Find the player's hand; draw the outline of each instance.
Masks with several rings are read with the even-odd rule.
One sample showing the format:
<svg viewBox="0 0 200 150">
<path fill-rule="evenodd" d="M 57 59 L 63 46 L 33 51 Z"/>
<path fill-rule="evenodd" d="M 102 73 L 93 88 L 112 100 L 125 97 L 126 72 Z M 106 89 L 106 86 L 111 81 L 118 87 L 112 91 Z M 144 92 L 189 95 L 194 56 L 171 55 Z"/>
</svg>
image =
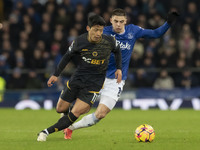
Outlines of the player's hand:
<svg viewBox="0 0 200 150">
<path fill-rule="evenodd" d="M 178 17 L 179 16 L 181 15 L 177 12 L 175 11 L 171 11 L 173 12 L 169 12 L 167 18 L 167 23 L 171 25 L 172 24 L 175 22 Z"/>
<path fill-rule="evenodd" d="M 49 78 L 49 79 L 47 83 L 48 87 L 50 87 L 56 82 L 57 82 L 58 79 L 59 78 L 53 75 Z"/>
<path fill-rule="evenodd" d="M 117 69 L 115 73 L 115 78 L 117 79 L 117 83 L 120 83 L 122 79 L 122 71 L 119 69 Z"/>
</svg>

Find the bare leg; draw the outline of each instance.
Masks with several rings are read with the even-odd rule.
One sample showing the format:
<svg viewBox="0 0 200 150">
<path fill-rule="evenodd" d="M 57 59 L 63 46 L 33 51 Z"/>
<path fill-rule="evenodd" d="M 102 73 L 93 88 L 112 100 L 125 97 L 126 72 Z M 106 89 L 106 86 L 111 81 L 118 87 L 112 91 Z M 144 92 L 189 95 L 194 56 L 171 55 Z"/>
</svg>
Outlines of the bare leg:
<svg viewBox="0 0 200 150">
<path fill-rule="evenodd" d="M 59 98 L 58 103 L 57 101 L 56 111 L 59 113 L 65 113 L 68 109 L 71 103 L 68 102 L 63 100 L 64 99 Z"/>
<path fill-rule="evenodd" d="M 79 116 L 88 112 L 89 112 L 89 111 L 91 107 L 90 105 L 84 102 L 79 99 L 77 99 L 71 111 L 76 117 L 80 117 Z"/>
<path fill-rule="evenodd" d="M 106 101 L 110 101 L 110 104 L 107 104 L 111 107 L 108 108 L 105 104 L 101 103 L 98 106 L 96 111 L 95 112 L 95 113 L 87 115 L 88 116 L 85 116 L 79 121 L 75 123 L 69 127 L 70 130 L 74 130 L 76 129 L 88 127 L 94 125 L 102 119 L 112 110 L 116 103 L 117 102 L 113 99 L 109 97 L 101 97 Z"/>
</svg>

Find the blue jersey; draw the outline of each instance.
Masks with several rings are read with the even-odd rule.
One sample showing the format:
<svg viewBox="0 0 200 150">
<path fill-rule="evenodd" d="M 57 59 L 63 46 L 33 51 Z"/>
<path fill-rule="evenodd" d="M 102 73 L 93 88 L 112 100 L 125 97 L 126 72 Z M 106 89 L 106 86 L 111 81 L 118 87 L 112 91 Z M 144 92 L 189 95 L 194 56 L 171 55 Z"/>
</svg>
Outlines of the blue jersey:
<svg viewBox="0 0 200 150">
<path fill-rule="evenodd" d="M 115 33 L 112 26 L 109 26 L 105 27 L 103 33 L 106 34 L 110 35 L 116 38 L 117 43 L 121 46 L 120 47 L 122 55 L 122 80 L 126 80 L 127 78 L 128 69 L 132 51 L 135 43 L 138 38 L 158 38 L 161 36 L 169 29 L 170 26 L 167 22 L 158 28 L 153 30 L 149 29 L 144 29 L 136 25 L 130 24 L 125 26 L 125 32 L 121 34 Z M 115 55 L 111 54 L 107 71 L 106 76 L 108 78 L 115 78 L 115 74 L 116 68 L 114 56 Z"/>
</svg>

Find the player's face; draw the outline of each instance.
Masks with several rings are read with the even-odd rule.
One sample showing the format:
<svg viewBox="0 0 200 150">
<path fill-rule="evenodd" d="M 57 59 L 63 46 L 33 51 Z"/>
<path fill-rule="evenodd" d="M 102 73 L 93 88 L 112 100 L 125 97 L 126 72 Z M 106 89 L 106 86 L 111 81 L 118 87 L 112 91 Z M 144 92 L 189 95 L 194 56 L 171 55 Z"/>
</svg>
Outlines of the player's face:
<svg viewBox="0 0 200 150">
<path fill-rule="evenodd" d="M 87 28 L 86 28 L 88 32 L 88 40 L 91 42 L 97 42 L 101 40 L 101 37 L 103 33 L 104 26 L 96 25 L 94 26 L 91 27 L 91 29 L 88 25 Z"/>
<path fill-rule="evenodd" d="M 111 17 L 110 20 L 111 23 L 113 27 L 113 30 L 117 33 L 123 33 L 125 29 L 125 25 L 127 21 L 126 17 L 124 16 L 117 16 L 115 15 Z"/>
</svg>

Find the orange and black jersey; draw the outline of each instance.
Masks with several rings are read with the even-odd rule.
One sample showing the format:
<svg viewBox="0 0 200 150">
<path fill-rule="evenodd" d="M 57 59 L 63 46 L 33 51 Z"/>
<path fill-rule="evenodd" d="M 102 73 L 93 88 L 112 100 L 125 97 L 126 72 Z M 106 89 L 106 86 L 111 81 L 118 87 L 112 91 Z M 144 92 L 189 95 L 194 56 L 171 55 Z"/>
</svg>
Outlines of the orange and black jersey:
<svg viewBox="0 0 200 150">
<path fill-rule="evenodd" d="M 121 69 L 122 65 L 121 64 L 121 53 L 120 48 L 116 43 L 115 39 L 113 37 L 106 35 L 102 35 L 102 39 L 97 43 L 92 43 L 88 41 L 88 33 L 85 33 L 76 38 L 68 49 L 66 53 L 63 57 L 56 69 L 54 73 L 55 76 L 59 76 L 62 71 L 74 55 L 76 55 L 80 56 L 81 61 L 80 61 L 77 69 L 74 75 L 82 76 L 83 75 L 90 75 L 88 76 L 95 75 L 105 75 L 107 68 L 111 52 L 113 52 L 115 56 L 116 62 L 116 67 L 117 69 Z"/>
</svg>

